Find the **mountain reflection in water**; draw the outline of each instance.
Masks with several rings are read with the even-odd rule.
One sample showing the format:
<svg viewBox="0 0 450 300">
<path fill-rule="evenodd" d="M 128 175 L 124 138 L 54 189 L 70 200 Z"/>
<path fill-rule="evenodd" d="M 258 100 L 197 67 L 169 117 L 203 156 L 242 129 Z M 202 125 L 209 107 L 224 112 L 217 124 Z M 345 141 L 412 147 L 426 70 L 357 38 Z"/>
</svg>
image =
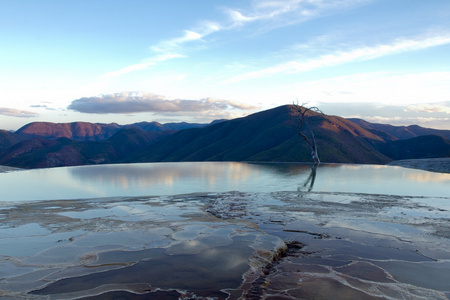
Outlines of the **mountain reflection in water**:
<svg viewBox="0 0 450 300">
<path fill-rule="evenodd" d="M 235 190 L 246 192 L 303 191 L 330 192 L 347 192 L 423 196 L 446 196 L 450 181 L 450 174 L 443 174 L 391 166 L 367 165 L 322 164 L 315 168 L 309 164 L 289 163 L 249 163 L 227 162 L 183 162 L 181 163 L 150 163 L 84 166 L 30 170 L 0 174 L 0 201 L 14 201 L 71 199 L 99 197 L 167 195 L 201 192 L 223 192 Z"/>
</svg>

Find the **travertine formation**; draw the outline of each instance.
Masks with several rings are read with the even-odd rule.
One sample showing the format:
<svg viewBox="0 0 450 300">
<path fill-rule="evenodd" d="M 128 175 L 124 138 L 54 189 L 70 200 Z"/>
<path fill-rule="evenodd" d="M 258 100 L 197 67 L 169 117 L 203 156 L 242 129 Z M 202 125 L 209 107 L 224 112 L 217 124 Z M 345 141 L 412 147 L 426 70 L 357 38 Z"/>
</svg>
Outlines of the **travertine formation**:
<svg viewBox="0 0 450 300">
<path fill-rule="evenodd" d="M 168 299 L 188 298 L 245 299 L 343 299 L 447 299 L 450 295 L 450 235 L 450 198 L 414 197 L 347 193 L 295 192 L 253 193 L 229 192 L 150 197 L 88 199 L 15 203 L 2 203 L 0 209 L 0 296 L 5 299 L 63 299 L 123 297 L 138 299 L 157 297 Z"/>
</svg>

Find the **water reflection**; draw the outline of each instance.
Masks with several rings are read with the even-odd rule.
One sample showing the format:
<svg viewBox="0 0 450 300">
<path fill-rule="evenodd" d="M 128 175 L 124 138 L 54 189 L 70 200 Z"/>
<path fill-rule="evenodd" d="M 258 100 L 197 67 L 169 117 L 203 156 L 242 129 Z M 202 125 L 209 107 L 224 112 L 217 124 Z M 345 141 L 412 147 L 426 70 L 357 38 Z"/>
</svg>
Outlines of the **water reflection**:
<svg viewBox="0 0 450 300">
<path fill-rule="evenodd" d="M 196 184 L 201 183 L 213 188 L 226 182 L 247 182 L 250 176 L 258 176 L 258 171 L 249 164 L 231 162 L 229 163 L 165 163 L 143 164 L 132 164 L 114 165 L 94 166 L 75 168 L 69 168 L 70 174 L 75 179 L 86 183 L 95 182 L 106 184 L 123 189 L 130 189 L 134 187 L 142 187 L 147 188 L 157 186 L 175 186 L 186 181 L 196 181 Z"/>
<path fill-rule="evenodd" d="M 449 179 L 449 174 L 445 173 L 425 172 L 421 172 L 419 173 L 408 173 L 407 176 L 407 180 L 415 182 L 421 182 L 440 181 L 444 183 L 447 182 L 447 184 L 450 184 Z"/>
<path fill-rule="evenodd" d="M 303 191 L 346 192 L 421 196 L 447 196 L 450 185 L 450 174 L 443 174 L 391 166 L 322 164 L 317 167 L 310 164 L 274 163 L 201 162 L 185 162 L 183 163 L 153 163 L 85 166 L 34 170 L 0 174 L 0 202 L 7 201 L 70 199 L 100 197 L 166 195 L 202 192 L 223 192 L 235 190 L 246 192 Z"/>
<path fill-rule="evenodd" d="M 314 164 L 311 168 L 311 172 L 310 174 L 303 184 L 297 188 L 298 191 L 302 191 L 307 190 L 308 192 L 312 191 L 316 177 L 318 164 Z"/>
</svg>

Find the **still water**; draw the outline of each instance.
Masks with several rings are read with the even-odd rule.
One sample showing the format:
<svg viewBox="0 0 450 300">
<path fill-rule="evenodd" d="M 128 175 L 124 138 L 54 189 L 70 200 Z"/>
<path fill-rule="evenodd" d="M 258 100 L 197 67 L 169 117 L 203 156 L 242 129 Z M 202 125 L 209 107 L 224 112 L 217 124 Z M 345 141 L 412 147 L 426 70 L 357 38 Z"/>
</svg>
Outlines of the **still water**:
<svg viewBox="0 0 450 300">
<path fill-rule="evenodd" d="M 71 199 L 106 197 L 133 196 L 168 195 L 201 192 L 223 192 L 236 190 L 246 192 L 303 191 L 328 192 L 345 192 L 421 196 L 448 196 L 450 189 L 450 174 L 437 173 L 391 166 L 336 164 L 322 164 L 315 170 L 310 165 L 286 163 L 265 163 L 261 164 L 229 162 L 185 162 L 181 163 L 148 163 L 82 166 L 45 169 L 38 169 L 5 173 L 0 173 L 0 201 L 17 201 Z"/>
</svg>

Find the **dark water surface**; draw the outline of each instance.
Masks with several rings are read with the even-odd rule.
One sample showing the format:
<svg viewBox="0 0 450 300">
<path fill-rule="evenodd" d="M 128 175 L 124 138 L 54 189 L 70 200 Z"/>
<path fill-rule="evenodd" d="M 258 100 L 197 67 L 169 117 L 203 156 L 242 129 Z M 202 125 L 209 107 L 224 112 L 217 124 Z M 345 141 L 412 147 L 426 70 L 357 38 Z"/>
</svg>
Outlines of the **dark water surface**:
<svg viewBox="0 0 450 300">
<path fill-rule="evenodd" d="M 447 196 L 450 190 L 450 174 L 435 173 L 392 166 L 337 164 L 322 164 L 314 171 L 310 165 L 286 163 L 270 163 L 262 164 L 227 162 L 186 162 L 184 163 L 150 163 L 84 166 L 29 170 L 0 174 L 0 201 L 17 201 L 40 200 L 69 199 L 124 196 L 168 195 L 201 192 L 223 192 L 235 190 L 246 192 L 265 192 L 306 190 L 320 192 L 344 192 L 422 196 Z"/>
</svg>

